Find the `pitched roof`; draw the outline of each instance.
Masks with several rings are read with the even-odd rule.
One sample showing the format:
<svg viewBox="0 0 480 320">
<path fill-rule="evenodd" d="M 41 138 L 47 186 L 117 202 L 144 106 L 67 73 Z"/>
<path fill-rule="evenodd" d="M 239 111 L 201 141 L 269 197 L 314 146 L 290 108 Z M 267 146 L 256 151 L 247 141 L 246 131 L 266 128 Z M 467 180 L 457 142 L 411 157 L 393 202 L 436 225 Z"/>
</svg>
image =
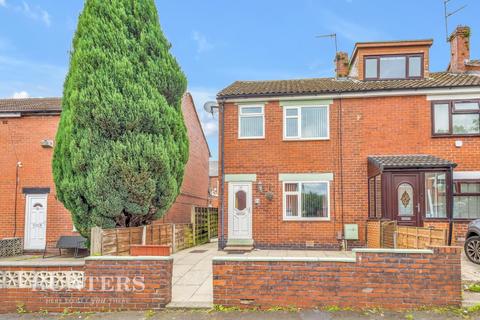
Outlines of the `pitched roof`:
<svg viewBox="0 0 480 320">
<path fill-rule="evenodd" d="M 387 169 L 404 168 L 443 168 L 456 167 L 456 163 L 430 155 L 415 154 L 413 155 L 395 155 L 369 156 L 368 161 L 372 163 L 381 170 Z"/>
<path fill-rule="evenodd" d="M 210 160 L 209 163 L 209 176 L 212 177 L 217 177 L 219 172 L 218 169 L 219 162 L 216 160 Z"/>
<path fill-rule="evenodd" d="M 27 98 L 23 99 L 0 99 L 0 113 L 39 113 L 37 112 L 60 113 L 61 111 L 61 98 Z"/>
<path fill-rule="evenodd" d="M 472 59 L 474 60 L 471 60 L 466 64 L 476 66 L 480 66 L 480 59 Z"/>
<path fill-rule="evenodd" d="M 236 98 L 259 97 L 278 96 L 301 95 L 323 94 L 334 93 L 349 93 L 375 91 L 384 91 L 414 89 L 429 89 L 459 87 L 480 87 L 480 76 L 472 74 L 462 74 L 443 72 L 430 73 L 428 78 L 416 80 L 393 80 L 361 81 L 350 78 L 343 79 L 327 78 L 319 78 L 284 80 L 260 81 L 237 81 L 220 91 L 217 96 L 219 98 Z"/>
</svg>

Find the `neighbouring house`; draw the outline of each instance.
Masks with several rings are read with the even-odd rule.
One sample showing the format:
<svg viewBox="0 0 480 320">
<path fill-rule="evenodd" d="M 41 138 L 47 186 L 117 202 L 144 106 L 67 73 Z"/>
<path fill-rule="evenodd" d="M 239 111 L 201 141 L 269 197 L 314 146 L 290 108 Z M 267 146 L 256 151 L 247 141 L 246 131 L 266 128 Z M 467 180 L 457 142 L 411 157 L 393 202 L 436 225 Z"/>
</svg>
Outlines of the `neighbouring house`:
<svg viewBox="0 0 480 320">
<path fill-rule="evenodd" d="M 75 234 L 70 214 L 56 198 L 51 165 L 54 144 L 61 111 L 61 98 L 29 98 L 27 99 L 0 99 L 0 185 L 0 238 L 13 237 L 23 237 L 25 250 L 42 250 L 45 246 L 45 242 L 57 240 L 60 235 Z M 189 158 L 185 171 L 181 192 L 173 206 L 162 220 L 166 222 L 182 223 L 191 221 L 191 209 L 193 205 L 206 207 L 208 200 L 208 162 L 210 153 L 191 95 L 187 92 L 182 99 L 182 108 L 190 142 Z"/>
<path fill-rule="evenodd" d="M 210 160 L 209 165 L 209 207 L 211 207 L 218 208 L 218 204 L 219 200 L 218 201 L 219 193 L 219 186 L 218 165 L 218 160 Z"/>
<path fill-rule="evenodd" d="M 429 66 L 429 50 L 434 40 L 415 40 L 356 43 L 351 58 L 344 51 L 335 54 L 336 76 L 331 78 L 261 81 L 237 81 L 218 93 L 220 119 L 224 119 L 219 141 L 224 153 L 222 178 L 224 188 L 219 219 L 219 245 L 230 249 L 239 247 L 338 248 L 348 240 L 348 246 L 366 246 L 367 221 L 382 219 L 397 221 L 399 225 L 432 226 L 448 229 L 453 242 L 462 240 L 467 223 L 480 215 L 480 61 L 471 59 L 469 51 L 470 32 L 468 27 L 458 27 L 450 37 L 451 50 L 450 63 L 447 71 L 431 72 Z"/>
</svg>

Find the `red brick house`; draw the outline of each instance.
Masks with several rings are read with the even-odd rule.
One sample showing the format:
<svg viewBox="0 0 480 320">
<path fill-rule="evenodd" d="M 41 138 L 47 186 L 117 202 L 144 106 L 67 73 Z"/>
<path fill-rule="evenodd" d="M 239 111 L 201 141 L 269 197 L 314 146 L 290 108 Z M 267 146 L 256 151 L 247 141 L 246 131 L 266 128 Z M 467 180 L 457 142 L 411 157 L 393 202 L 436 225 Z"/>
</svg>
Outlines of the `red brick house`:
<svg viewBox="0 0 480 320">
<path fill-rule="evenodd" d="M 367 221 L 378 219 L 396 220 L 401 225 L 423 226 L 432 225 L 448 229 L 452 241 L 461 240 L 466 222 L 480 217 L 480 62 L 469 58 L 469 28 L 460 26 L 451 36 L 451 56 L 448 71 L 431 73 L 429 66 L 429 51 L 433 40 L 356 43 L 350 60 L 347 53 L 339 52 L 335 58 L 337 76 L 333 78 L 263 81 L 238 81 L 223 89 L 217 96 L 220 112 L 220 145 L 224 154 L 219 164 L 222 180 L 219 231 L 220 246 L 243 246 L 298 248 L 338 248 L 347 238 L 349 246 L 366 246 Z"/>
<path fill-rule="evenodd" d="M 29 99 L 0 99 L 0 169 L 0 238 L 13 237 L 20 237 L 24 239 L 24 249 L 29 250 L 43 249 L 46 241 L 56 240 L 61 235 L 75 234 L 69 213 L 56 198 L 51 165 L 55 137 L 61 113 L 61 98 L 31 98 Z M 210 153 L 191 95 L 186 92 L 181 105 L 190 140 L 190 153 L 181 192 L 175 203 L 163 219 L 166 222 L 190 222 L 191 205 L 207 206 L 208 194 L 208 162 Z"/>
</svg>

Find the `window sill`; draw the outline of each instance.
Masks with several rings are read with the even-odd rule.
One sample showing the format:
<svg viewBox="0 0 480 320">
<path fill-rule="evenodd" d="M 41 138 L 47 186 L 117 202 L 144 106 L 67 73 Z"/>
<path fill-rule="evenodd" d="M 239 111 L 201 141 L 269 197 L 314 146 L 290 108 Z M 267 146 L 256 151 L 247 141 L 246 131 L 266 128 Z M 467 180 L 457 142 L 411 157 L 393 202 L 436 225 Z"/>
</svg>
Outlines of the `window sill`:
<svg viewBox="0 0 480 320">
<path fill-rule="evenodd" d="M 238 137 L 239 140 L 263 140 L 266 138 L 264 137 Z"/>
<path fill-rule="evenodd" d="M 476 137 L 480 137 L 480 134 L 434 134 L 433 133 L 432 138 L 461 138 Z"/>
<path fill-rule="evenodd" d="M 331 139 L 329 137 L 321 138 L 285 138 L 284 136 L 283 141 L 326 141 Z"/>
<path fill-rule="evenodd" d="M 331 220 L 330 217 L 320 218 L 289 218 L 283 217 L 283 221 L 287 221 L 285 222 L 291 221 L 302 222 L 319 221 L 329 221 Z"/>
</svg>

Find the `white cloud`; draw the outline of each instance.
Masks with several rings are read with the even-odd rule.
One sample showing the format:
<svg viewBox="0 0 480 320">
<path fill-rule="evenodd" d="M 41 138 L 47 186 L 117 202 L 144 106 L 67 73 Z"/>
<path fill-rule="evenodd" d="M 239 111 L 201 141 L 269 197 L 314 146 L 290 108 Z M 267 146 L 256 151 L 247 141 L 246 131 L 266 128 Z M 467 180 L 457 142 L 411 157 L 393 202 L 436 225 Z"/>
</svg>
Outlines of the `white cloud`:
<svg viewBox="0 0 480 320">
<path fill-rule="evenodd" d="M 207 137 L 216 136 L 218 133 L 218 114 L 213 115 L 206 112 L 203 108 L 204 103 L 208 101 L 215 101 L 217 91 L 212 89 L 200 88 L 191 88 L 189 91 L 192 95 L 201 124 L 204 132 Z"/>
<path fill-rule="evenodd" d="M 197 31 L 193 31 L 192 39 L 194 40 L 197 46 L 197 54 L 199 54 L 212 50 L 214 45 L 207 40 L 206 36 L 201 33 Z"/>
<path fill-rule="evenodd" d="M 45 10 L 38 6 L 30 6 L 27 2 L 23 1 L 22 1 L 21 5 L 14 6 L 10 6 L 14 10 L 21 13 L 22 14 L 30 19 L 44 23 L 47 27 L 51 25 L 51 18 L 49 13 Z M 2 1 L 3 1 L 4 6 L 6 6 L 6 0 L 2 0 L 0 0 L 0 5 Z"/>
<path fill-rule="evenodd" d="M 21 92 L 14 92 L 13 96 L 11 97 L 14 99 L 23 99 L 28 98 L 31 96 L 27 93 L 29 92 L 23 91 L 19 91 Z"/>
<path fill-rule="evenodd" d="M 6 7 L 6 0 L 0 0 L 0 7 Z"/>
<path fill-rule="evenodd" d="M 366 41 L 371 41 L 386 40 L 390 38 L 388 34 L 373 27 L 366 27 L 351 20 L 347 20 L 338 15 L 331 11 L 325 9 L 320 11 L 321 19 L 318 20 L 321 21 L 325 28 L 333 32 L 335 32 L 339 35 L 353 42 Z"/>
</svg>

